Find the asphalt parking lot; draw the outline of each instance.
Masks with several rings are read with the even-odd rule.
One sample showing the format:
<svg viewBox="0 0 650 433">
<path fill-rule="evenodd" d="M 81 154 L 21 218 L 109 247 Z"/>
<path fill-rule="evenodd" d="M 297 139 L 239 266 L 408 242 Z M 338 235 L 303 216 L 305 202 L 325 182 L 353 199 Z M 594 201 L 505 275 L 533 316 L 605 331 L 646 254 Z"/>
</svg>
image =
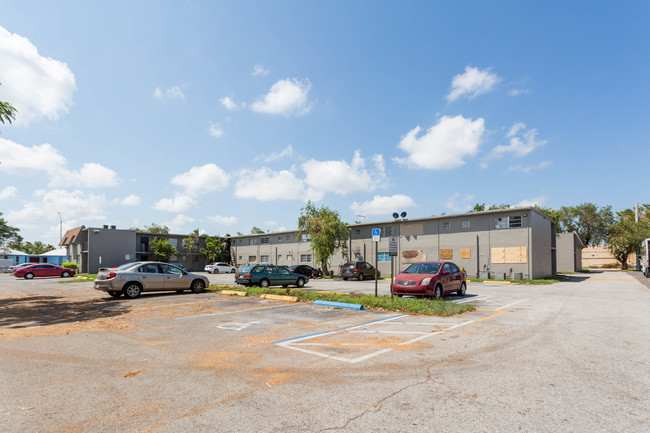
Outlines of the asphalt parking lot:
<svg viewBox="0 0 650 433">
<path fill-rule="evenodd" d="M 148 293 L 137 299 L 112 299 L 92 289 L 91 283 L 58 284 L 59 279 L 19 280 L 0 274 L 0 379 L 5 386 L 0 399 L 0 430 L 4 432 L 42 431 L 46 432 L 357 431 L 361 432 L 500 431 L 647 431 L 650 424 L 649 291 L 644 278 L 632 273 L 573 274 L 569 281 L 548 286 L 527 286 L 500 284 L 470 284 L 466 298 L 448 297 L 451 301 L 476 303 L 477 311 L 449 318 L 414 316 L 370 310 L 359 311 L 218 294 Z M 334 283 L 329 279 L 309 282 L 313 290 L 374 291 L 374 281 Z M 210 275 L 211 282 L 220 284 L 229 275 Z"/>
</svg>

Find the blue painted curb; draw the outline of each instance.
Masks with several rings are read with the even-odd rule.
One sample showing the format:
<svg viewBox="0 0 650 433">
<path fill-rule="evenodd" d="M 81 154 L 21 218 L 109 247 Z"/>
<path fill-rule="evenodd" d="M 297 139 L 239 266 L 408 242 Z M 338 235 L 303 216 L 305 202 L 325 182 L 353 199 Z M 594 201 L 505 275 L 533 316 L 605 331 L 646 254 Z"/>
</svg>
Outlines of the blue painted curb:
<svg viewBox="0 0 650 433">
<path fill-rule="evenodd" d="M 354 304 L 337 302 L 327 301 L 318 300 L 314 302 L 314 305 L 320 305 L 329 306 L 359 310 L 364 310 L 363 305 L 359 304 Z"/>
</svg>

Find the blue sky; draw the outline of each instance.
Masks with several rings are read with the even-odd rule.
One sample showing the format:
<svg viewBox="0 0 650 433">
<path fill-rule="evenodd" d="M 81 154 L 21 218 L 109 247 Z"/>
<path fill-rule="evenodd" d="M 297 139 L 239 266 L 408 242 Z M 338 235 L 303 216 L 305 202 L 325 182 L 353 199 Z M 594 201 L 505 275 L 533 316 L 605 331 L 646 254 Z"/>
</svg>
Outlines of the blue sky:
<svg viewBox="0 0 650 433">
<path fill-rule="evenodd" d="M 650 201 L 642 181 L 650 155 L 650 31 L 650 3 L 638 1 L 604 2 L 423 2 L 187 1 L 127 2 L 4 2 L 0 8 L 0 100 L 10 102 L 19 110 L 15 123 L 0 125 L 0 213 L 28 241 L 59 242 L 59 211 L 64 228 L 115 224 L 119 229 L 161 223 L 182 234 L 197 228 L 210 235 L 250 231 L 252 225 L 271 231 L 294 229 L 307 199 L 339 211 L 344 222 L 388 220 L 394 211 L 405 211 L 413 218 L 467 211 L 476 203 L 538 204 L 553 208 L 590 202 L 620 210 Z"/>
</svg>

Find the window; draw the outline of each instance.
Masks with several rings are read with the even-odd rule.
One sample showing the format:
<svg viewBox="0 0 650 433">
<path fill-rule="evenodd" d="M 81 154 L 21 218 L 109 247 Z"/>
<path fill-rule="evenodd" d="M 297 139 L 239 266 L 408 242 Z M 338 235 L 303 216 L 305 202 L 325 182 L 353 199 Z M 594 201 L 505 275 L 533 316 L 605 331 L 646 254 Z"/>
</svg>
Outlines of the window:
<svg viewBox="0 0 650 433">
<path fill-rule="evenodd" d="M 381 236 L 384 237 L 388 237 L 392 236 L 392 227 L 390 226 L 386 226 L 381 228 Z"/>
<path fill-rule="evenodd" d="M 495 225 L 496 229 L 517 228 L 522 227 L 522 218 L 519 214 L 519 216 L 499 217 L 495 219 Z"/>
<path fill-rule="evenodd" d="M 461 220 L 461 228 L 464 229 L 469 229 L 470 227 L 470 220 Z"/>
<path fill-rule="evenodd" d="M 282 236 L 278 236 L 278 241 L 282 241 L 283 237 L 282 239 Z"/>
<path fill-rule="evenodd" d="M 237 258 L 241 261 L 242 260 L 242 256 L 240 256 Z"/>
<path fill-rule="evenodd" d="M 362 260 L 362 256 L 360 252 L 356 252 L 355 255 L 355 259 L 356 261 L 360 261 Z"/>
<path fill-rule="evenodd" d="M 377 260 L 378 258 L 378 262 L 390 262 L 391 260 L 391 258 L 388 252 L 383 252 L 385 253 L 378 253 Z"/>
<path fill-rule="evenodd" d="M 249 239 L 249 245 L 256 245 L 257 243 L 257 238 L 253 238 Z"/>
<path fill-rule="evenodd" d="M 256 256 L 249 256 L 248 259 L 249 263 L 252 262 L 256 262 Z"/>
<path fill-rule="evenodd" d="M 260 262 L 264 263 L 268 263 L 269 261 L 269 255 L 261 255 L 260 258 Z"/>
<path fill-rule="evenodd" d="M 270 243 L 269 238 L 270 237 L 262 237 L 260 243 L 263 244 L 268 244 Z"/>
<path fill-rule="evenodd" d="M 286 239 L 288 242 L 291 238 L 290 235 L 286 235 Z"/>
<path fill-rule="evenodd" d="M 301 255 L 300 259 L 301 263 L 311 262 L 312 258 L 312 255 L 310 254 L 301 254 Z"/>
<path fill-rule="evenodd" d="M 361 234 L 361 230 L 360 229 L 356 229 L 355 232 L 355 234 L 359 235 Z"/>
<path fill-rule="evenodd" d="M 277 258 L 278 261 L 282 260 L 283 256 L 282 255 L 278 255 Z"/>
<path fill-rule="evenodd" d="M 450 222 L 443 222 L 441 226 L 443 230 L 444 229 L 450 229 Z"/>
<path fill-rule="evenodd" d="M 308 234 L 302 234 L 301 237 L 301 241 L 304 242 L 309 241 L 311 238 L 312 237 Z"/>
</svg>

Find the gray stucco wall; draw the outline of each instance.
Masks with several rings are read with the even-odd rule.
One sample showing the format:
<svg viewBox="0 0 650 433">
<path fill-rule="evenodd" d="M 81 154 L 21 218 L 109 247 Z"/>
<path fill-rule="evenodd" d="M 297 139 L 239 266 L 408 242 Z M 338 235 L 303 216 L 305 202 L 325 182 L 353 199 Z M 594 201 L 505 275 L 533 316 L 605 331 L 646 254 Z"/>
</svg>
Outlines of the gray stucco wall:
<svg viewBox="0 0 650 433">
<path fill-rule="evenodd" d="M 84 272 L 97 273 L 100 268 L 117 266 L 135 259 L 135 231 L 111 229 L 97 228 L 90 228 L 82 231 L 82 236 L 86 241 L 89 253 L 85 254 L 87 261 L 83 264 L 88 270 Z"/>
<path fill-rule="evenodd" d="M 531 243 L 534 247 L 530 249 L 531 261 L 531 278 L 540 278 L 553 275 L 554 265 L 554 258 L 552 254 L 552 249 L 555 245 L 555 234 L 550 218 L 535 211 L 528 212 L 532 230 L 531 231 Z"/>
<path fill-rule="evenodd" d="M 574 272 L 582 270 L 582 245 L 576 234 L 572 233 L 559 233 L 557 236 L 557 270 L 560 272 Z"/>
</svg>

